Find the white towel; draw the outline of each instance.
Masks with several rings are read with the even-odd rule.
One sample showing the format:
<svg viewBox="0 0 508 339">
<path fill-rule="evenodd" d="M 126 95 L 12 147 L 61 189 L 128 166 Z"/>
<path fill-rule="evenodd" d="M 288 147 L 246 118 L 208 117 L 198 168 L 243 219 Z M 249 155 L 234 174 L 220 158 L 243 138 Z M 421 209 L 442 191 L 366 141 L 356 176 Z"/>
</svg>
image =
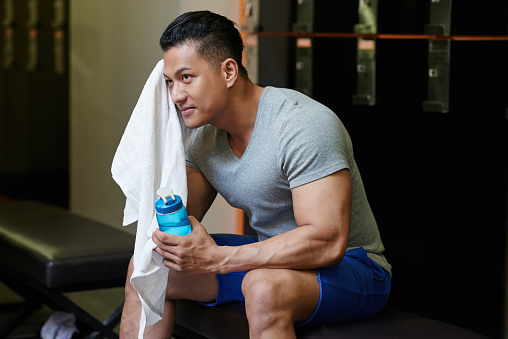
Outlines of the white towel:
<svg viewBox="0 0 508 339">
<path fill-rule="evenodd" d="M 187 189 L 185 163 L 185 147 L 189 145 L 194 131 L 187 128 L 172 102 L 163 75 L 163 60 L 159 60 L 144 87 L 125 130 L 113 160 L 112 169 L 113 178 L 121 188 L 126 197 L 123 225 L 126 226 L 138 220 L 134 254 L 134 271 L 130 282 L 139 294 L 142 304 L 142 312 L 138 337 L 142 339 L 144 329 L 162 319 L 167 282 L 168 270 L 163 264 L 163 258 L 153 250 L 155 245 L 151 238 L 154 230 L 158 227 L 153 203 L 157 200 L 156 191 L 159 187 L 171 187 L 174 193 L 180 195 L 185 205 L 187 201 Z"/>
</svg>

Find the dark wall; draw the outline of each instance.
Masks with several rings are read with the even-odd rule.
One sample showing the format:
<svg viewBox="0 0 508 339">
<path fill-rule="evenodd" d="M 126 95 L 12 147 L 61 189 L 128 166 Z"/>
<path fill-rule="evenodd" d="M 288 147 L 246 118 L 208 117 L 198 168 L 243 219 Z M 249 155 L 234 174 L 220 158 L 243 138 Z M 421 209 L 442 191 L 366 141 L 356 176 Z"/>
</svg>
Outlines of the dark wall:
<svg viewBox="0 0 508 339">
<path fill-rule="evenodd" d="M 427 74 L 428 40 L 377 40 L 377 103 L 373 107 L 353 105 L 351 98 L 356 90 L 356 39 L 315 38 L 313 46 L 313 97 L 333 109 L 347 127 L 352 137 L 357 161 L 363 176 L 368 196 L 377 219 L 386 249 L 387 258 L 393 265 L 393 286 L 390 307 L 417 313 L 474 330 L 495 338 L 502 337 L 504 306 L 507 213 L 508 151 L 507 137 L 508 117 L 508 41 L 451 41 L 450 113 L 423 112 L 422 103 L 427 99 Z M 452 8 L 451 35 L 508 35 L 508 4 L 503 0 L 472 6 L 456 0 Z M 379 33 L 422 34 L 429 17 L 427 1 L 385 1 L 379 0 Z M 316 32 L 352 32 L 357 17 L 350 3 L 315 1 Z M 268 65 L 260 63 L 260 72 L 273 72 Z M 294 65 L 287 66 L 294 73 Z"/>
</svg>

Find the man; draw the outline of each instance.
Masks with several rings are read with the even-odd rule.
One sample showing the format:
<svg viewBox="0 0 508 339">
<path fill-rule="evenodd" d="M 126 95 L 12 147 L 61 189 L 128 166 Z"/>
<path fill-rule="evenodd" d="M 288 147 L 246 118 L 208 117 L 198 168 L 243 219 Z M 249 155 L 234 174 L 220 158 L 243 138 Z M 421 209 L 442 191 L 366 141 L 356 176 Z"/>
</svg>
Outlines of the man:
<svg viewBox="0 0 508 339">
<path fill-rule="evenodd" d="M 198 129 L 187 154 L 187 168 L 189 195 L 187 207 L 193 232 L 186 236 L 169 235 L 158 230 L 153 233 L 156 250 L 170 269 L 163 320 L 145 330 L 146 337 L 171 338 L 175 308 L 174 299 L 191 299 L 211 306 L 231 301 L 245 301 L 251 338 L 295 338 L 294 327 L 366 318 L 380 311 L 386 303 L 391 288 L 390 266 L 382 254 L 384 250 L 375 220 L 367 200 L 360 175 L 355 162 L 350 138 L 337 116 L 326 107 L 295 91 L 270 87 L 262 88 L 251 83 L 241 62 L 243 43 L 234 23 L 222 16 L 206 11 L 184 13 L 167 27 L 161 38 L 161 46 L 164 52 L 164 74 L 173 100 L 188 127 Z M 200 223 L 218 192 L 233 206 L 244 209 L 258 237 L 227 235 L 209 235 Z M 136 336 L 141 304 L 129 281 L 132 270 L 130 266 L 126 287 L 126 300 L 121 329 L 121 337 Z"/>
</svg>

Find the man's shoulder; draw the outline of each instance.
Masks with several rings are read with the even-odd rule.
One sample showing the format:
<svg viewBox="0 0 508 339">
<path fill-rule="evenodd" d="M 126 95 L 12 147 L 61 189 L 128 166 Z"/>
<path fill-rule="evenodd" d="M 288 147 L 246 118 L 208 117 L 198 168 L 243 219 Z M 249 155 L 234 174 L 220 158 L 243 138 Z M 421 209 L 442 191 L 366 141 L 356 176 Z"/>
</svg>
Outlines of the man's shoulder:
<svg viewBox="0 0 508 339">
<path fill-rule="evenodd" d="M 330 108 L 310 97 L 296 90 L 285 88 L 271 87 L 267 87 L 266 92 L 265 101 L 269 104 L 273 106 L 284 107 L 291 109 L 291 110 L 296 109 L 308 110 L 316 112 L 317 111 L 327 111 L 332 113 L 335 115 Z"/>
<path fill-rule="evenodd" d="M 305 100 L 313 100 L 302 93 L 292 89 L 268 86 L 265 89 L 265 100 L 272 102 L 281 101 L 279 102 L 289 101 L 289 102 Z"/>
<path fill-rule="evenodd" d="M 295 90 L 284 88 L 269 87 L 263 103 L 263 109 L 269 112 L 273 117 L 273 123 L 287 125 L 298 124 L 304 121 L 311 124 L 320 122 L 327 123 L 338 120 L 338 116 L 330 109 L 316 100 L 311 98 L 306 95 Z"/>
</svg>

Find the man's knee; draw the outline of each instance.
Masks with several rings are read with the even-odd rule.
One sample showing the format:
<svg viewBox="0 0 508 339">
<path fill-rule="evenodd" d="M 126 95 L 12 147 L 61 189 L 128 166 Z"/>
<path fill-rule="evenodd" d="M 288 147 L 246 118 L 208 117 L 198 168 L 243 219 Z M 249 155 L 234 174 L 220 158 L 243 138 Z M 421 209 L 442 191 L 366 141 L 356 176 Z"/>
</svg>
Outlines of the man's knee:
<svg viewBox="0 0 508 339">
<path fill-rule="evenodd" d="M 294 321 L 293 310 L 294 303 L 292 299 L 292 292 L 287 290 L 287 286 L 291 284 L 290 277 L 285 270 L 258 269 L 248 272 L 244 278 L 242 284 L 242 289 L 245 299 L 246 313 L 249 323 L 251 335 L 258 334 L 271 328 L 288 328 L 292 327 Z"/>
<path fill-rule="evenodd" d="M 250 271 L 246 275 L 242 284 L 242 291 L 245 298 L 247 315 L 250 322 L 253 318 L 262 323 L 266 321 L 269 323 L 275 321 L 290 322 L 302 321 L 306 320 L 314 310 L 319 300 L 320 290 L 319 284 L 316 278 L 317 273 L 314 271 L 296 271 L 281 269 L 262 269 Z M 265 318 L 268 313 L 273 318 L 269 321 Z"/>
<path fill-rule="evenodd" d="M 284 288 L 287 287 L 288 282 L 287 278 L 282 270 L 257 269 L 259 270 L 253 270 L 247 273 L 242 282 L 242 292 L 246 300 L 246 306 L 252 309 L 268 311 L 273 311 L 278 307 L 286 303 L 288 295 L 284 292 Z"/>
</svg>

